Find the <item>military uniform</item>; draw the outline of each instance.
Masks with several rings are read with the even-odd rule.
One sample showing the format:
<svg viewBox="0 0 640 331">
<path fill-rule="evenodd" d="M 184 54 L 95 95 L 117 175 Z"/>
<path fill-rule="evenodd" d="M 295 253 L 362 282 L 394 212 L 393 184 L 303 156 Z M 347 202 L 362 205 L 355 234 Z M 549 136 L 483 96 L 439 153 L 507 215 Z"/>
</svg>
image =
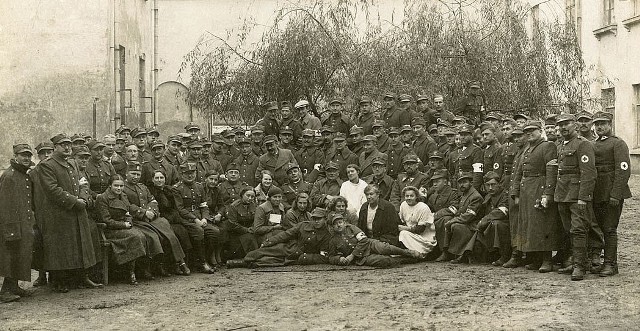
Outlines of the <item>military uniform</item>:
<svg viewBox="0 0 640 331">
<path fill-rule="evenodd" d="M 295 151 L 294 155 L 302 172 L 304 179 L 309 182 L 314 182 L 318 177 L 318 169 L 320 164 L 324 164 L 324 155 L 321 150 L 314 146 L 304 146 L 296 152 Z"/>
<path fill-rule="evenodd" d="M 420 172 L 410 175 L 405 172 L 398 175 L 398 177 L 396 180 L 391 193 L 390 201 L 398 212 L 401 202 L 403 201 L 402 192 L 403 189 L 408 186 L 413 186 L 417 188 L 426 187 L 428 186 L 429 178 L 424 174 Z"/>
<path fill-rule="evenodd" d="M 390 202 L 390 200 L 394 185 L 396 185 L 395 180 L 389 176 L 385 174 L 382 178 L 376 178 L 374 173 L 372 174 L 362 179 L 369 184 L 374 184 L 378 185 L 380 192 L 380 198 L 385 200 Z"/>
<path fill-rule="evenodd" d="M 363 131 L 364 135 L 368 135 L 373 134 L 372 127 L 375 117 L 373 113 L 368 113 L 366 114 L 360 114 L 356 119 L 356 125 L 357 125 L 363 129 Z"/>
<path fill-rule="evenodd" d="M 345 147 L 341 152 L 332 147 L 325 156 L 325 162 L 329 162 L 331 161 L 337 163 L 339 167 L 339 175 L 341 179 L 346 180 L 347 178 L 346 173 L 346 169 L 347 165 L 352 164 L 358 164 L 359 160 L 357 156 L 352 152 Z"/>
<path fill-rule="evenodd" d="M 340 117 L 335 117 L 332 115 L 322 121 L 322 126 L 330 126 L 334 132 L 341 132 L 348 136 L 350 128 L 356 124 L 350 118 L 345 115 L 341 115 Z"/>
<path fill-rule="evenodd" d="M 334 196 L 340 195 L 340 189 L 344 181 L 339 178 L 335 180 L 330 180 L 326 178 L 322 178 L 317 181 L 313 183 L 310 196 L 311 196 L 311 200 L 314 206 L 326 208 L 325 200 L 327 195 Z"/>
<path fill-rule="evenodd" d="M 247 156 L 241 155 L 234 159 L 232 163 L 236 164 L 240 173 L 240 177 L 239 182 L 243 182 L 252 187 L 256 187 L 257 183 L 255 176 L 259 161 L 258 157 L 253 154 Z"/>
<path fill-rule="evenodd" d="M 464 147 L 459 151 L 456 170 L 455 172 L 456 180 L 461 172 L 471 172 L 473 175 L 473 185 L 479 193 L 482 187 L 483 181 L 482 182 L 483 171 L 482 167 L 483 163 L 483 151 L 478 147 L 474 145 Z"/>
<path fill-rule="evenodd" d="M 164 156 L 163 154 L 163 159 L 167 161 L 177 169 L 179 169 L 181 165 L 185 162 L 183 158 L 180 154 L 172 155 L 169 151 L 165 151 Z"/>
<path fill-rule="evenodd" d="M 239 180 L 233 183 L 227 180 L 220 183 L 218 187 L 222 200 L 225 205 L 229 205 L 240 198 L 240 193 L 242 189 L 248 186 L 248 183 Z"/>
<path fill-rule="evenodd" d="M 493 145 L 488 145 L 484 148 L 483 157 L 483 169 L 484 173 L 488 173 L 489 171 L 493 171 L 501 177 L 504 171 L 504 148 L 500 143 L 496 141 Z"/>
<path fill-rule="evenodd" d="M 377 137 L 377 149 L 381 152 L 386 152 L 390 145 L 391 141 L 387 135 L 385 134 L 383 134 L 379 137 Z"/>
<path fill-rule="evenodd" d="M 369 153 L 364 152 L 360 154 L 358 159 L 358 163 L 360 167 L 359 177 L 362 178 L 373 174 L 373 170 L 372 167 L 374 159 L 381 157 L 387 159 L 387 154 L 374 150 Z"/>
<path fill-rule="evenodd" d="M 293 117 L 291 117 L 287 119 L 282 118 L 282 122 L 280 125 L 280 131 L 281 131 L 286 128 L 290 129 L 292 132 L 293 137 L 292 144 L 294 145 L 298 144 L 298 143 L 302 136 L 303 127 L 301 123 L 292 116 Z"/>
<path fill-rule="evenodd" d="M 203 183 L 205 178 L 205 174 L 210 170 L 209 166 L 199 158 L 195 158 L 190 155 L 185 160 L 186 163 L 191 163 L 195 165 L 196 165 L 196 177 L 195 181 L 199 183 Z"/>
<path fill-rule="evenodd" d="M 227 229 L 228 237 L 226 252 L 225 256 L 229 259 L 236 258 L 243 258 L 249 252 L 259 248 L 256 239 L 252 232 L 251 228 L 253 224 L 256 207 L 255 202 L 245 203 L 241 200 L 235 200 L 226 210 L 225 228 Z"/>
<path fill-rule="evenodd" d="M 387 168 L 387 174 L 392 178 L 396 179 L 399 174 L 403 172 L 403 168 L 402 159 L 407 155 L 412 152 L 410 148 L 399 142 L 396 144 L 389 144 L 386 154 L 388 155 Z"/>
<path fill-rule="evenodd" d="M 95 194 L 94 198 L 99 194 L 104 192 L 109 186 L 109 182 L 110 178 L 116 174 L 116 172 L 113 166 L 107 162 L 101 159 L 97 161 L 92 158 L 91 157 L 87 165 L 86 171 L 88 178 L 90 189 Z"/>
<path fill-rule="evenodd" d="M 292 207 L 296 197 L 298 193 L 302 193 L 310 194 L 313 185 L 301 179 L 296 183 L 291 183 L 290 181 L 285 184 L 281 186 L 283 193 L 283 204 L 286 210 Z"/>
<path fill-rule="evenodd" d="M 277 156 L 266 153 L 259 157 L 259 161 L 255 176 L 257 182 L 260 182 L 262 170 L 268 170 L 272 172 L 273 176 L 274 184 L 279 186 L 286 182 L 287 178 L 286 169 L 286 165 L 296 162 L 295 158 L 290 150 L 278 148 Z"/>
<path fill-rule="evenodd" d="M 153 186 L 153 175 L 155 171 L 160 170 L 164 172 L 165 176 L 165 185 L 171 186 L 175 184 L 180 180 L 178 171 L 164 156 L 160 161 L 153 159 L 146 163 L 142 164 L 142 176 L 140 180 L 142 183 L 148 186 Z"/>
<path fill-rule="evenodd" d="M 437 150 L 437 145 L 435 141 L 429 134 L 425 132 L 420 135 L 413 143 L 413 150 L 423 163 L 427 163 L 429 156 L 432 152 Z"/>
</svg>

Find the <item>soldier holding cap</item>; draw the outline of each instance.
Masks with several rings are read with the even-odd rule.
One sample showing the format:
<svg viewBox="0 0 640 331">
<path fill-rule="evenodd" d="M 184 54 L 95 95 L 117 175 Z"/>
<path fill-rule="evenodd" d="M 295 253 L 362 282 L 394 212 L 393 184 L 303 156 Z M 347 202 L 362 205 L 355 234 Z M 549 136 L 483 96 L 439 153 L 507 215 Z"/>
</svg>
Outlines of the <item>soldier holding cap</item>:
<svg viewBox="0 0 640 331">
<path fill-rule="evenodd" d="M 392 191 L 396 181 L 387 174 L 387 160 L 388 158 L 386 154 L 382 154 L 372 160 L 372 174 L 363 178 L 364 181 L 368 184 L 375 184 L 379 187 L 380 191 L 380 197 L 385 200 L 389 202 L 391 195 Z"/>
<path fill-rule="evenodd" d="M 295 109 L 298 115 L 298 121 L 302 124 L 303 129 L 318 130 L 320 129 L 322 125 L 320 120 L 315 116 L 310 113 L 309 104 L 308 100 L 299 100 L 294 106 Z"/>
<path fill-rule="evenodd" d="M 0 177 L 0 204 L 2 212 L 0 216 L 0 230 L 3 234 L 0 241 L 0 274 L 4 279 L 0 293 L 0 303 L 9 302 L 18 300 L 23 296 L 31 294 L 18 286 L 18 280 L 31 281 L 31 272 L 32 250 L 34 240 L 33 229 L 35 222 L 33 199 L 33 185 L 30 176 L 26 173 L 33 164 L 31 160 L 33 153 L 29 144 L 15 144 L 13 148 L 14 157 L 10 161 L 10 166 Z"/>
<path fill-rule="evenodd" d="M 340 132 L 346 135 L 350 134 L 349 133 L 349 129 L 356 123 L 343 113 L 345 112 L 344 105 L 344 101 L 340 98 L 335 98 L 330 101 L 328 106 L 331 115 L 322 121 L 323 126 L 326 125 L 331 126 L 334 132 Z"/>
<path fill-rule="evenodd" d="M 358 106 L 359 110 L 358 115 L 355 121 L 356 125 L 362 128 L 364 135 L 368 135 L 373 134 L 372 126 L 375 119 L 373 112 L 373 103 L 370 97 L 365 95 L 360 98 Z"/>
<path fill-rule="evenodd" d="M 597 171 L 597 177 L 595 185 L 593 202 L 594 206 L 595 219 L 604 232 L 604 264 L 600 276 L 612 276 L 618 273 L 617 256 L 618 241 L 617 230 L 623 206 L 624 200 L 630 198 L 631 194 L 628 183 L 631 174 L 629 151 L 626 142 L 612 134 L 612 113 L 599 112 L 594 115 L 594 122 L 598 139 L 594 142 L 595 158 L 595 164 Z"/>
<path fill-rule="evenodd" d="M 390 127 L 388 134 L 388 147 L 386 151 L 387 157 L 387 174 L 395 180 L 400 173 L 404 171 L 402 160 L 408 154 L 413 152 L 411 148 L 406 146 L 401 142 L 400 137 L 400 133 L 397 127 Z"/>
<path fill-rule="evenodd" d="M 325 208 L 339 195 L 341 187 L 344 181 L 339 176 L 339 164 L 332 161 L 330 161 L 323 165 L 325 174 L 325 178 L 322 178 L 314 182 L 311 191 L 311 201 L 313 205 Z"/>
<path fill-rule="evenodd" d="M 558 146 L 558 178 L 554 195 L 554 199 L 558 204 L 558 208 L 565 232 L 570 235 L 571 247 L 573 255 L 573 270 L 571 276 L 571 280 L 582 280 L 588 267 L 589 262 L 587 256 L 587 235 L 592 223 L 593 213 L 592 209 L 593 195 L 596 179 L 595 157 L 593 145 L 585 138 L 578 135 L 574 116 L 570 114 L 562 114 L 557 117 L 557 123 L 564 140 L 562 145 Z M 566 273 L 570 272 L 572 268 L 563 268 L 559 272 Z"/>
<path fill-rule="evenodd" d="M 333 139 L 334 145 L 325 155 L 325 162 L 332 161 L 339 165 L 340 173 L 340 178 L 346 181 L 347 177 L 346 170 L 347 165 L 352 164 L 358 164 L 359 157 L 356 155 L 347 148 L 346 149 L 345 135 L 341 132 L 335 134 Z"/>
<path fill-rule="evenodd" d="M 558 171 L 557 164 L 557 147 L 551 142 L 545 141 L 542 135 L 542 124 L 538 121 L 529 121 L 524 128 L 527 144 L 520 158 L 521 163 L 513 175 L 511 195 L 518 206 L 519 218 L 516 238 L 521 238 L 512 243 L 518 250 L 526 253 L 530 263 L 525 267 L 529 270 L 537 270 L 542 273 L 551 272 L 553 268 L 552 259 L 552 251 L 559 251 L 562 231 L 562 226 L 558 219 L 557 208 L 553 199 Z"/>
</svg>

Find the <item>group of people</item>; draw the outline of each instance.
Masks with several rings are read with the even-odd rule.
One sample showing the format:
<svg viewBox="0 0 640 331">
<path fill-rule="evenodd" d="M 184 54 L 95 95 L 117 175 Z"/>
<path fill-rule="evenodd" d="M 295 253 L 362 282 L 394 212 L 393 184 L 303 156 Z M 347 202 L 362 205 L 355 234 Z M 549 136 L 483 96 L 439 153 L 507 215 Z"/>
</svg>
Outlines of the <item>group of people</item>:
<svg viewBox="0 0 640 331">
<path fill-rule="evenodd" d="M 186 125 L 185 131 L 162 140 L 157 129 L 121 127 L 100 139 L 80 135 L 59 134 L 35 147 L 39 164 L 32 163 L 33 149 L 27 144 L 14 144 L 12 161 L 0 179 L 1 228 L 0 275 L 4 277 L 0 301 L 9 302 L 31 293 L 18 286 L 18 280 L 31 281 L 31 268 L 40 272 L 33 286 L 47 285 L 64 294 L 70 287 L 101 288 L 97 263 L 110 263 L 130 283 L 171 274 L 188 275 L 193 271 L 213 274 L 220 266 L 235 267 L 280 266 L 290 264 L 352 264 L 382 267 L 424 260 L 457 263 L 484 261 L 507 268 L 524 267 L 532 271 L 570 273 L 572 280 L 583 280 L 586 271 L 608 277 L 617 274 L 617 228 L 624 200 L 631 196 L 629 188 L 630 164 L 627 144 L 612 134 L 612 115 L 605 112 L 551 115 L 537 121 L 522 113 L 509 117 L 498 111 L 488 112 L 474 97 L 453 112 L 447 110 L 441 95 L 430 98 L 419 94 L 414 107 L 411 95 L 388 93 L 381 96 L 381 109 L 374 110 L 372 98 L 360 97 L 357 113 L 350 118 L 340 97 L 329 101 L 327 115 L 315 117 L 307 100 L 264 104 L 265 116 L 250 128 L 232 128 L 204 139 L 197 124 Z M 100 252 L 105 241 L 110 248 L 108 255 Z"/>
</svg>

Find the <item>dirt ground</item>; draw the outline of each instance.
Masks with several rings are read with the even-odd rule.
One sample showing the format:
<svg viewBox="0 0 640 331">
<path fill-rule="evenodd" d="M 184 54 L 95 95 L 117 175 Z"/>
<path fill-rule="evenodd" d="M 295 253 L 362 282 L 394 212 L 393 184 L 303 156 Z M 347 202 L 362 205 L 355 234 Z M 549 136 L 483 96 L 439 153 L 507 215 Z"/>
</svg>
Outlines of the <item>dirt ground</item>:
<svg viewBox="0 0 640 331">
<path fill-rule="evenodd" d="M 465 266 L 429 262 L 382 270 L 322 270 L 312 267 L 283 268 L 281 272 L 262 272 L 246 269 L 224 269 L 214 275 L 195 274 L 189 277 L 170 277 L 133 286 L 115 283 L 98 290 L 73 290 L 66 294 L 53 293 L 48 289 L 37 289 L 33 296 L 14 303 L 0 305 L 0 330 L 185 330 L 416 330 L 465 329 L 490 330 L 554 329 L 558 330 L 577 329 L 609 330 L 616 329 L 638 329 L 640 324 L 640 217 L 640 176 L 633 176 L 631 184 L 635 197 L 626 202 L 619 231 L 620 241 L 619 255 L 620 275 L 608 279 L 590 275 L 582 282 L 571 282 L 568 276 L 555 273 L 541 274 L 519 268 L 514 270 L 482 265 Z"/>
</svg>

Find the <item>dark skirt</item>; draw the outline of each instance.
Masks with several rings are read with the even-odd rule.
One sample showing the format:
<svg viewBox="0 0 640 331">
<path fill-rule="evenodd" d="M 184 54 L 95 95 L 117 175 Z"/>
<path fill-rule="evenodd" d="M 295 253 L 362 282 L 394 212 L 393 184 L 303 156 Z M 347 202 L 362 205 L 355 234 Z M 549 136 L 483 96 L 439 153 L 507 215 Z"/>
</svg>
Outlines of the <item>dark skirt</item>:
<svg viewBox="0 0 640 331">
<path fill-rule="evenodd" d="M 119 265 L 136 260 L 138 258 L 148 255 L 145 249 L 146 239 L 145 234 L 136 227 L 129 229 L 107 229 L 105 232 L 105 236 L 108 240 L 110 242 L 112 250 L 111 259 L 115 264 Z"/>
<path fill-rule="evenodd" d="M 182 246 L 171 225 L 166 218 L 159 217 L 148 223 L 139 222 L 142 224 L 136 223 L 136 225 L 141 225 L 154 232 L 159 239 L 161 244 L 161 248 L 168 257 L 175 262 L 182 261 L 185 256 Z"/>
</svg>

